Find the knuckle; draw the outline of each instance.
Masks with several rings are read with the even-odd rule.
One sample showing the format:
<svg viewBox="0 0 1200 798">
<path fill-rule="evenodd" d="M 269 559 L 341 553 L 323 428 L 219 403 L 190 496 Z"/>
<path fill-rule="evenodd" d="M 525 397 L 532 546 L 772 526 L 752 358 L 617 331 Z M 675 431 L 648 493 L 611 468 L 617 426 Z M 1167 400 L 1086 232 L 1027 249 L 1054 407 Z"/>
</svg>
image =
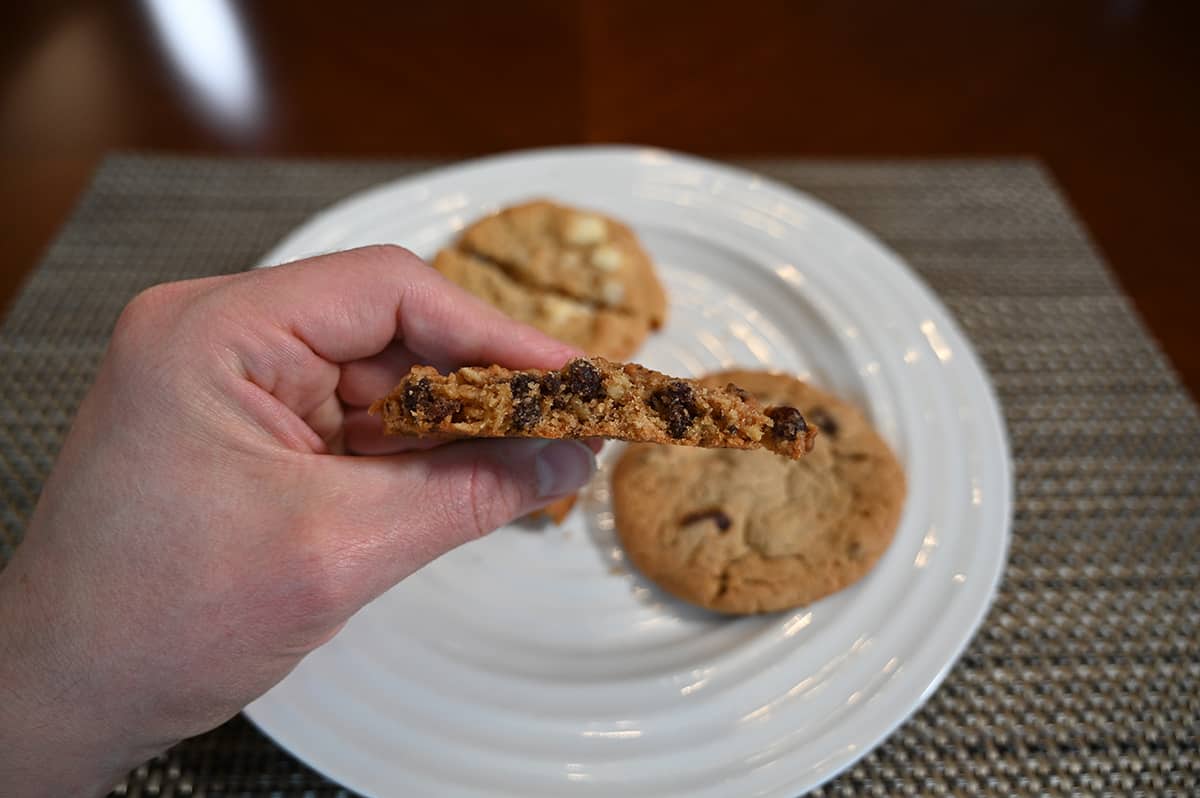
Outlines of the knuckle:
<svg viewBox="0 0 1200 798">
<path fill-rule="evenodd" d="M 420 257 L 405 247 L 390 243 L 366 245 L 355 252 L 361 256 L 361 262 L 374 269 L 382 269 L 386 272 L 393 272 L 397 270 L 408 271 L 418 267 L 424 267 L 425 263 Z"/>
<path fill-rule="evenodd" d="M 381 243 L 366 246 L 362 248 L 364 253 L 382 258 L 399 259 L 415 259 L 418 257 L 412 252 L 403 246 L 392 243 Z"/>
<path fill-rule="evenodd" d="M 113 343 L 117 348 L 140 342 L 150 334 L 157 336 L 161 335 L 164 327 L 178 315 L 173 309 L 178 302 L 180 288 L 178 283 L 165 283 L 142 290 L 124 308 L 118 318 L 112 334 Z"/>
</svg>

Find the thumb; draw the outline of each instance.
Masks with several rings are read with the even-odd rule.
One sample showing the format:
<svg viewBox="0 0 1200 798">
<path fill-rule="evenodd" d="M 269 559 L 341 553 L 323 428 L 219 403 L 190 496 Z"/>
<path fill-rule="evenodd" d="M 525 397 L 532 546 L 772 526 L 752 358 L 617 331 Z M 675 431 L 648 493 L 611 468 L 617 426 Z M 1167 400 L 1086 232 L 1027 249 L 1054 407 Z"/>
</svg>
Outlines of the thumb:
<svg viewBox="0 0 1200 798">
<path fill-rule="evenodd" d="M 375 595 L 447 551 L 578 490 L 595 474 L 595 457 L 590 447 L 574 440 L 500 439 L 456 442 L 428 450 L 381 457 L 321 457 L 335 467 L 334 522 L 324 526 L 343 559 L 350 554 L 370 573 L 360 574 Z"/>
</svg>

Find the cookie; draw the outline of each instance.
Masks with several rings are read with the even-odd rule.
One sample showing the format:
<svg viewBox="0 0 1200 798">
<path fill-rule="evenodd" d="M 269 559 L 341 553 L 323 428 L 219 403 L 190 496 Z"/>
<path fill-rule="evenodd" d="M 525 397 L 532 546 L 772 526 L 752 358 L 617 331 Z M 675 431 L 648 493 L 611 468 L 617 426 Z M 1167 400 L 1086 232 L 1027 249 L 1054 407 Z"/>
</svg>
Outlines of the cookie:
<svg viewBox="0 0 1200 798">
<path fill-rule="evenodd" d="M 733 384 L 707 384 L 671 377 L 635 364 L 615 363 L 598 358 L 576 358 L 557 371 L 512 371 L 499 366 L 462 368 L 445 376 L 429 366 L 415 366 L 391 393 L 373 404 L 370 412 L 382 415 L 385 434 L 398 435 L 469 437 L 609 438 L 690 446 L 766 450 L 795 459 L 811 451 L 816 433 L 794 406 L 765 405 Z"/>
<path fill-rule="evenodd" d="M 535 512 L 535 517 L 544 517 L 556 524 L 562 524 L 576 504 L 578 498 L 577 494 L 574 494 L 555 501 Z"/>
<path fill-rule="evenodd" d="M 633 354 L 651 330 L 662 326 L 666 312 L 666 297 L 647 255 L 629 228 L 609 217 L 544 201 L 535 201 L 504 209 L 469 226 L 454 245 L 440 251 L 432 265 L 442 274 L 514 318 L 595 355 L 622 361 Z"/>
<path fill-rule="evenodd" d="M 733 614 L 768 612 L 806 605 L 858 581 L 874 566 L 893 538 L 907 490 L 904 471 L 890 449 L 856 408 L 795 378 L 761 372 L 733 371 L 705 377 L 700 383 L 711 386 L 735 383 L 767 403 L 795 405 L 822 434 L 812 454 L 794 462 L 762 452 L 689 449 L 641 444 L 629 447 L 618 462 L 612 479 L 616 530 L 631 562 L 650 579 L 675 596 L 711 610 Z"/>
</svg>

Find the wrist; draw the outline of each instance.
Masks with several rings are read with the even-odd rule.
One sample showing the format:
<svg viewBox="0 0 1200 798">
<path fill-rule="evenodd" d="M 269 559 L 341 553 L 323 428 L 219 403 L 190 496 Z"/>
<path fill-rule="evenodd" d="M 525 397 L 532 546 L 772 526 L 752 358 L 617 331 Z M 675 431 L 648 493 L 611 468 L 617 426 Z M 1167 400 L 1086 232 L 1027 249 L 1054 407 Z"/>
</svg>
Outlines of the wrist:
<svg viewBox="0 0 1200 798">
<path fill-rule="evenodd" d="M 39 587 L 36 575 L 25 568 L 26 560 L 18 556 L 0 575 L 0 719 L 0 784 L 5 784 L 5 796 L 103 795 L 127 772 L 165 748 L 171 741 L 159 745 L 138 740 L 123 729 L 121 716 L 105 705 L 99 667 L 67 643 L 71 635 L 71 618 L 61 616 Z"/>
</svg>

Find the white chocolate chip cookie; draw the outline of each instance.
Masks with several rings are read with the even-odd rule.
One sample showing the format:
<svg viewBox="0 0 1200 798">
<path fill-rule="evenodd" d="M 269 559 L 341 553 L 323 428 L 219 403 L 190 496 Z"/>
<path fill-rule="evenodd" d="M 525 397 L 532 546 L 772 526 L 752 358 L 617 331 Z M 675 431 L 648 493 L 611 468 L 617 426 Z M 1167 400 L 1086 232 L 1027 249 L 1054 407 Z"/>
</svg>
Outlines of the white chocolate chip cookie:
<svg viewBox="0 0 1200 798">
<path fill-rule="evenodd" d="M 439 253 L 433 264 L 443 274 L 513 317 L 593 354 L 623 360 L 634 353 L 650 330 L 660 327 L 667 311 L 665 295 L 649 259 L 630 229 L 609 217 L 544 201 L 536 201 L 500 210 L 468 227 L 456 243 Z"/>
</svg>

